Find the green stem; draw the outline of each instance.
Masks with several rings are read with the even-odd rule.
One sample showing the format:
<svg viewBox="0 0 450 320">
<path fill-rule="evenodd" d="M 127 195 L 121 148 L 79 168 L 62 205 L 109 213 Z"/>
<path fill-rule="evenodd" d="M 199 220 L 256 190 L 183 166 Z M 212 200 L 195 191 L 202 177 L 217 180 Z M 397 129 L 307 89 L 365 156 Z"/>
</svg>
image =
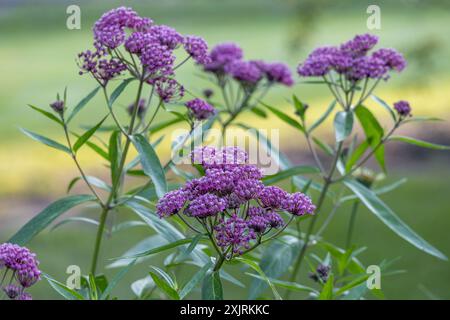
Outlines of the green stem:
<svg viewBox="0 0 450 320">
<path fill-rule="evenodd" d="M 347 249 L 350 247 L 352 239 L 355 222 L 358 209 L 360 201 L 355 201 L 353 204 L 350 218 L 348 228 L 347 235 L 346 244 L 345 248 Z"/>
<path fill-rule="evenodd" d="M 328 190 L 332 182 L 332 177 L 336 168 L 343 146 L 343 142 L 339 142 L 333 162 L 329 173 L 324 179 L 324 184 L 317 202 L 316 210 L 314 215 L 308 228 L 302 248 L 296 261 L 295 260 L 294 268 L 289 281 L 294 282 L 300 269 L 303 260 L 307 250 L 310 238 L 314 230 L 314 227 L 325 200 Z M 285 299 L 289 299 L 291 291 L 286 291 Z"/>
<path fill-rule="evenodd" d="M 113 207 L 111 205 L 116 196 L 117 191 L 119 190 L 121 178 L 123 169 L 125 164 L 127 155 L 131 142 L 130 136 L 132 135 L 138 111 L 138 106 L 139 102 L 142 92 L 144 82 L 141 78 L 139 85 L 137 94 L 134 106 L 134 108 L 126 138 L 126 142 L 123 151 L 120 163 L 118 169 L 118 173 L 116 177 L 112 183 L 112 189 L 110 193 L 101 215 L 96 237 L 94 251 L 91 266 L 91 273 L 95 276 L 101 244 L 105 227 L 107 216 L 109 212 Z"/>
</svg>

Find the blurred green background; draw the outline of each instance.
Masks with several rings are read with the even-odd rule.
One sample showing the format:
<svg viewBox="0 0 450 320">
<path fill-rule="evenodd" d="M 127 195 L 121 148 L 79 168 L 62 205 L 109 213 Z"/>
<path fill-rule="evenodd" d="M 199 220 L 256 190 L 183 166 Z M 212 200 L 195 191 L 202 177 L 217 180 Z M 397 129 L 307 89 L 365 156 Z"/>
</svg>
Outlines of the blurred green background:
<svg viewBox="0 0 450 320">
<path fill-rule="evenodd" d="M 436 116 L 450 120 L 450 3 L 443 1 L 355 1 L 235 0 L 157 0 L 149 1 L 93 1 L 1 1 L 0 6 L 0 137 L 0 242 L 7 240 L 22 224 L 52 201 L 64 195 L 66 185 L 76 174 L 71 158 L 33 142 L 19 133 L 19 126 L 59 139 L 63 137 L 58 128 L 27 107 L 28 102 L 45 108 L 67 85 L 69 104 L 74 105 L 95 86 L 94 81 L 77 73 L 76 54 L 92 45 L 91 25 L 103 12 L 123 4 L 131 6 L 142 15 L 151 17 L 156 23 L 171 25 L 184 34 L 197 34 L 203 36 L 211 46 L 223 41 L 235 41 L 243 47 L 246 58 L 285 61 L 294 69 L 311 49 L 319 45 L 339 43 L 359 33 L 369 32 L 366 26 L 368 4 L 378 4 L 381 8 L 382 28 L 372 32 L 380 36 L 380 45 L 396 48 L 404 53 L 410 65 L 401 76 L 395 74 L 389 82 L 380 85 L 376 94 L 391 103 L 399 99 L 410 100 L 416 115 Z M 392 193 L 383 197 L 399 216 L 428 241 L 450 256 L 450 177 L 448 153 L 391 144 L 389 148 L 390 182 L 406 175 L 408 182 Z M 417 250 L 396 236 L 366 210 L 360 210 L 355 238 L 359 245 L 368 247 L 361 260 L 366 264 L 377 264 L 382 260 L 400 257 L 394 268 L 408 270 L 403 274 L 384 279 L 382 287 L 388 299 L 450 298 L 450 268 L 448 263 L 440 261 Z M 41 234 L 29 246 L 38 253 L 43 271 L 64 280 L 66 266 L 75 264 L 87 270 L 95 230 L 89 225 L 72 225 Z M 286 102 L 293 91 L 311 106 L 312 117 L 324 111 L 331 98 L 323 88 L 307 85 L 297 85 L 292 88 L 275 90 L 265 100 L 289 112 L 291 108 Z M 280 146 L 296 163 L 311 161 L 298 134 L 274 119 L 261 120 L 245 114 L 241 119 L 256 127 L 281 128 Z M 150 233 L 144 227 L 116 234 L 104 244 L 103 259 L 115 257 Z M 450 144 L 449 127 L 447 122 L 410 126 L 403 133 L 440 143 Z M 343 207 L 325 234 L 327 239 L 343 246 L 349 209 Z M 99 94 L 81 114 L 75 125 L 96 123 L 105 112 L 105 107 Z M 186 65 L 179 73 L 179 80 L 193 93 L 200 93 L 207 84 L 198 77 L 194 66 Z M 81 7 L 81 30 L 67 30 L 66 25 L 66 7 L 75 3 Z M 147 265 L 161 263 L 161 258 L 157 257 L 139 267 L 118 289 L 119 297 L 131 297 L 127 287 L 131 281 L 144 276 Z M 104 176 L 102 164 L 87 150 L 81 158 L 89 173 Z M 35 298 L 46 299 L 59 297 L 43 281 L 32 290 Z M 246 297 L 229 285 L 226 298 Z M 132 97 L 123 95 L 118 104 L 126 107 Z M 330 126 L 321 132 L 326 139 L 332 132 Z M 167 144 L 162 144 L 160 152 L 167 157 Z M 97 217 L 94 211 L 83 214 Z"/>
</svg>

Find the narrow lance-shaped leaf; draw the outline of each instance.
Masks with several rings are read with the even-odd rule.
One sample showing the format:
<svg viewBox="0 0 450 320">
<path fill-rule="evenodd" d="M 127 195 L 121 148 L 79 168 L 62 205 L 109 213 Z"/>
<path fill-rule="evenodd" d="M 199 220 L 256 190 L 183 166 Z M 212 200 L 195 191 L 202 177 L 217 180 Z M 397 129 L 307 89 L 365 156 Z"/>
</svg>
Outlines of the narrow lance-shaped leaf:
<svg viewBox="0 0 450 320">
<path fill-rule="evenodd" d="M 275 174 L 266 176 L 263 178 L 263 182 L 268 185 L 273 184 L 279 181 L 295 176 L 305 174 L 311 174 L 320 173 L 320 171 L 317 167 L 311 166 L 296 166 L 285 170 L 283 170 Z"/>
<path fill-rule="evenodd" d="M 309 134 L 310 133 L 323 123 L 333 111 L 336 105 L 336 100 L 334 100 L 329 106 L 326 111 L 322 114 L 322 116 L 315 121 L 308 130 Z"/>
<path fill-rule="evenodd" d="M 123 269 L 117 273 L 111 281 L 103 292 L 100 298 L 100 300 L 105 300 L 112 291 L 120 281 L 129 271 L 134 265 L 136 263 L 136 259 L 130 263 Z"/>
<path fill-rule="evenodd" d="M 334 122 L 336 140 L 337 142 L 341 142 L 345 140 L 351 133 L 353 128 L 353 112 L 349 111 L 341 111 L 336 114 L 336 116 Z"/>
<path fill-rule="evenodd" d="M 106 119 L 109 116 L 107 115 L 97 124 L 93 127 L 87 131 L 81 136 L 79 137 L 73 146 L 74 153 L 75 152 L 77 152 L 91 137 L 103 123 Z"/>
<path fill-rule="evenodd" d="M 391 136 L 388 141 L 399 141 L 414 145 L 425 148 L 433 149 L 438 150 L 450 150 L 450 146 L 448 146 L 437 144 L 432 143 L 424 141 L 409 137 L 403 136 Z"/>
<path fill-rule="evenodd" d="M 190 281 L 188 281 L 179 293 L 180 299 L 184 299 L 197 285 L 201 283 L 207 274 L 207 273 L 212 266 L 212 262 L 209 262 L 203 267 L 192 277 Z"/>
<path fill-rule="evenodd" d="M 303 132 L 305 131 L 302 125 L 296 120 L 295 119 L 279 110 L 275 109 L 275 108 L 270 106 L 266 104 L 261 102 L 261 104 L 265 106 L 268 109 L 275 115 L 280 119 L 286 123 L 298 129 Z"/>
<path fill-rule="evenodd" d="M 134 78 L 130 78 L 123 80 L 116 88 L 112 93 L 109 98 L 109 108 L 112 108 L 113 105 L 116 100 L 121 94 L 128 85 L 128 84 L 134 80 Z"/>
<path fill-rule="evenodd" d="M 369 189 L 356 181 L 347 179 L 348 180 L 344 180 L 344 184 L 355 193 L 369 210 L 385 224 L 398 235 L 419 249 L 431 255 L 443 260 L 448 260 L 445 255 L 422 238 L 409 227 Z"/>
<path fill-rule="evenodd" d="M 62 121 L 56 116 L 52 113 L 42 109 L 30 104 L 28 104 L 29 107 L 45 116 L 55 122 L 61 125 L 63 125 Z"/>
<path fill-rule="evenodd" d="M 281 296 L 280 295 L 275 287 L 270 280 L 266 275 L 261 269 L 259 265 L 254 261 L 245 258 L 239 257 L 235 259 L 238 260 L 246 264 L 247 265 L 259 274 L 267 283 L 271 289 L 273 293 L 276 300 L 282 300 Z"/>
<path fill-rule="evenodd" d="M 372 99 L 376 102 L 386 110 L 387 110 L 394 121 L 396 121 L 396 115 L 392 108 L 383 100 L 380 98 L 376 96 L 372 95 Z"/>
<path fill-rule="evenodd" d="M 68 123 L 73 119 L 75 115 L 81 111 L 86 105 L 96 94 L 100 88 L 100 86 L 99 86 L 92 91 L 77 104 L 68 118 L 66 122 Z"/>
<path fill-rule="evenodd" d="M 150 271 L 149 273 L 154 282 L 158 288 L 159 288 L 169 297 L 174 300 L 180 300 L 180 297 L 178 293 L 175 288 L 174 282 L 173 281 L 167 273 L 160 269 L 155 267 L 151 268 L 155 271 Z"/>
<path fill-rule="evenodd" d="M 219 272 L 217 271 L 213 271 L 206 276 L 203 281 L 202 288 L 202 300 L 223 300 L 223 290 Z"/>
<path fill-rule="evenodd" d="M 375 151 L 374 155 L 381 168 L 386 171 L 384 156 L 384 146 L 379 144 L 384 135 L 384 131 L 378 121 L 372 113 L 364 106 L 361 105 L 355 108 L 355 112 L 362 127 L 365 133 L 367 139 L 371 147 Z"/>
<path fill-rule="evenodd" d="M 151 145 L 143 136 L 138 134 L 132 137 L 132 140 L 134 145 L 138 151 L 143 169 L 146 174 L 151 178 L 153 183 L 155 186 L 158 197 L 162 197 L 167 191 L 167 185 L 164 170 L 156 153 Z"/>
<path fill-rule="evenodd" d="M 266 276 L 271 279 L 280 277 L 286 273 L 298 254 L 300 242 L 298 238 L 291 236 L 284 236 L 272 242 L 268 247 L 264 249 L 262 257 L 259 266 Z M 248 298 L 251 300 L 257 299 L 264 291 L 268 286 L 267 282 L 262 278 L 256 277 L 251 283 L 249 290 L 249 294 Z"/>
<path fill-rule="evenodd" d="M 334 274 L 330 274 L 329 277 L 326 282 L 322 289 L 322 290 L 319 296 L 319 300 L 332 300 L 333 298 L 334 277 L 333 275 Z"/>
<path fill-rule="evenodd" d="M 66 152 L 66 153 L 71 154 L 71 152 L 69 148 L 55 141 L 41 135 L 32 132 L 23 128 L 19 129 L 26 135 L 34 140 L 42 143 L 53 148 Z"/>
<path fill-rule="evenodd" d="M 109 140 L 109 144 L 108 157 L 110 162 L 111 170 L 111 180 L 113 181 L 117 181 L 119 173 L 119 166 L 121 154 L 120 145 L 120 138 L 121 134 L 120 131 L 114 131 L 111 135 Z"/>
<path fill-rule="evenodd" d="M 8 242 L 13 243 L 20 245 L 24 245 L 28 243 L 31 239 L 39 233 L 57 218 L 62 214 L 74 207 L 82 203 L 95 200 L 95 197 L 91 195 L 77 195 L 73 196 L 69 196 L 58 200 L 51 204 L 33 218 L 20 229 Z"/>
<path fill-rule="evenodd" d="M 43 277 L 47 280 L 51 287 L 63 297 L 68 300 L 84 300 L 84 297 L 73 289 L 71 289 L 62 283 L 52 278 L 48 275 L 43 273 Z"/>
</svg>

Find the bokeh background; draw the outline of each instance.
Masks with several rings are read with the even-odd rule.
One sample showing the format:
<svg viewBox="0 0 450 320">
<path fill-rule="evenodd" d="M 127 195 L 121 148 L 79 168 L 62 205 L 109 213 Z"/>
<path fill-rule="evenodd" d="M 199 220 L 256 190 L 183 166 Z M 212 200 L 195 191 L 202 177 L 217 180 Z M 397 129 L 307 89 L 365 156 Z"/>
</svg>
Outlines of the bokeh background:
<svg viewBox="0 0 450 320">
<path fill-rule="evenodd" d="M 54 200 L 64 195 L 67 183 L 77 174 L 70 159 L 64 154 L 47 148 L 24 137 L 17 128 L 24 127 L 59 140 L 63 136 L 56 126 L 25 106 L 29 103 L 45 108 L 67 85 L 69 104 L 74 105 L 95 86 L 94 81 L 77 73 L 76 54 L 92 45 L 91 25 L 103 12 L 123 4 L 131 6 L 141 14 L 152 18 L 156 23 L 172 25 L 181 33 L 202 35 L 211 45 L 224 41 L 235 41 L 243 47 L 246 58 L 285 61 L 294 69 L 311 49 L 319 45 L 340 43 L 359 33 L 368 32 L 366 25 L 368 4 L 377 4 L 381 7 L 382 29 L 370 31 L 380 36 L 382 46 L 394 47 L 403 52 L 409 61 L 409 68 L 400 76 L 396 75 L 386 84 L 381 84 L 376 93 L 390 103 L 402 98 L 411 101 L 415 115 L 436 116 L 450 121 L 450 3 L 446 1 L 406 1 L 245 0 L 55 1 L 20 1 L 2 0 L 0 7 L 0 242 L 6 241 L 20 226 Z M 405 222 L 431 243 L 450 256 L 450 189 L 449 152 L 431 151 L 392 143 L 388 148 L 389 183 L 406 175 L 409 182 L 383 198 Z M 382 287 L 388 299 L 450 299 L 450 265 L 420 252 L 396 236 L 366 210 L 360 210 L 355 238 L 358 245 L 368 247 L 360 259 L 367 264 L 377 264 L 383 260 L 399 258 L 394 267 L 407 272 L 384 279 Z M 45 231 L 29 245 L 39 256 L 43 270 L 56 278 L 64 279 L 66 266 L 75 264 L 87 269 L 95 231 L 91 225 L 68 225 L 53 231 Z M 323 88 L 307 85 L 296 85 L 292 90 L 278 89 L 265 98 L 268 102 L 290 113 L 292 108 L 285 102 L 293 92 L 310 105 L 311 116 L 315 116 L 325 109 L 331 98 Z M 280 148 L 296 162 L 307 163 L 310 159 L 300 135 L 273 118 L 263 120 L 246 115 L 239 119 L 256 127 L 281 128 Z M 429 124 L 410 125 L 402 131 L 415 137 L 443 144 L 450 144 L 448 121 Z M 104 260 L 116 256 L 150 233 L 146 228 L 116 234 L 104 244 Z M 343 207 L 325 234 L 326 238 L 340 245 L 344 243 L 344 234 L 349 212 L 348 207 Z M 76 125 L 96 123 L 106 109 L 99 94 L 80 115 Z M 199 93 L 207 85 L 198 77 L 195 66 L 189 65 L 179 72 L 179 80 L 194 92 Z M 66 7 L 75 3 L 81 7 L 81 30 L 67 30 L 66 25 Z M 99 176 L 106 175 L 101 163 L 87 149 L 82 156 L 82 161 L 88 172 Z M 155 257 L 143 266 L 118 289 L 122 297 L 131 297 L 127 287 L 132 280 L 145 276 L 146 266 L 160 263 L 162 257 Z M 32 290 L 35 298 L 48 299 L 59 297 L 43 281 Z M 330 125 L 321 132 L 325 139 L 332 139 L 332 131 Z M 125 107 L 132 98 L 124 95 L 119 103 Z M 168 148 L 163 144 L 160 151 L 163 156 L 168 157 Z M 83 214 L 95 217 L 95 211 Z M 71 214 L 81 214 L 76 209 Z M 246 297 L 238 294 L 232 297 Z"/>
</svg>

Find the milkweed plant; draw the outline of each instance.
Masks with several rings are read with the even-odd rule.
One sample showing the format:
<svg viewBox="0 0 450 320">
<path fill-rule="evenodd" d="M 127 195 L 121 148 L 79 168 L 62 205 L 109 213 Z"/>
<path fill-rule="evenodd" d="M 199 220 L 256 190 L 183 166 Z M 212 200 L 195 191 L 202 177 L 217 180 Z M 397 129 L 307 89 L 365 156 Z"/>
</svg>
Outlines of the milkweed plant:
<svg viewBox="0 0 450 320">
<path fill-rule="evenodd" d="M 64 133 L 64 142 L 59 142 L 25 129 L 21 130 L 30 138 L 63 152 L 71 158 L 79 173 L 69 184 L 68 193 L 76 183 L 84 183 L 88 193 L 67 196 L 54 202 L 31 219 L 6 243 L 0 245 L 0 285 L 4 299 L 29 300 L 28 288 L 43 279 L 66 299 L 115 299 L 114 287 L 140 263 L 152 264 L 143 272 L 135 273 L 129 293 L 136 299 L 214 299 L 233 298 L 225 289 L 243 292 L 250 299 L 270 298 L 357 299 L 383 296 L 381 288 L 368 288 L 366 268 L 357 257 L 365 249 L 354 245 L 352 236 L 359 207 L 363 206 L 395 233 L 418 249 L 443 260 L 448 259 L 403 222 L 378 196 L 399 187 L 403 180 L 384 185 L 381 178 L 386 175 L 385 145 L 393 140 L 433 149 L 449 148 L 397 134 L 398 129 L 410 123 L 435 120 L 427 117 L 414 117 L 408 101 L 398 101 L 391 105 L 375 95 L 376 87 L 402 72 L 407 65 L 403 55 L 394 49 L 376 48 L 378 37 L 369 34 L 359 35 L 341 45 L 320 47 L 311 52 L 296 68 L 298 81 L 284 63 L 244 59 L 244 52 L 236 43 L 224 42 L 210 49 L 202 37 L 181 34 L 172 27 L 154 24 L 150 18 L 141 17 L 130 8 L 121 7 L 105 13 L 93 26 L 93 47 L 77 55 L 79 75 L 92 77 L 98 86 L 74 106 L 69 103 L 67 90 L 46 108 L 30 107 L 55 123 Z M 256 137 L 268 151 L 279 152 L 279 172 L 268 175 L 250 160 L 248 152 L 223 140 L 221 144 L 196 146 L 187 156 L 191 167 L 179 166 L 172 160 L 163 163 L 155 149 L 164 137 L 156 138 L 157 132 L 183 122 L 190 132 L 177 144 L 181 147 L 194 144 L 196 128 L 219 127 L 224 138 L 230 127 L 251 128 L 239 120 L 244 111 L 265 119 L 269 113 L 296 129 L 298 136 L 304 138 L 314 161 L 312 166 L 294 165 L 261 134 Z M 41 271 L 35 254 L 25 247 L 32 239 L 70 209 L 81 205 L 88 205 L 96 211 L 95 219 L 77 216 L 58 221 L 54 228 L 70 222 L 93 223 L 97 229 L 95 240 L 86 255 L 91 257 L 90 271 L 84 270 L 80 288 L 73 288 Z M 312 120 L 308 113 L 310 107 L 293 93 L 291 102 L 292 112 L 267 105 L 263 100 L 275 86 L 293 87 L 295 81 L 299 85 L 313 85 L 327 87 L 332 101 L 319 118 Z M 144 225 L 154 234 L 137 244 L 119 257 L 103 257 L 102 250 L 105 234 L 132 232 L 134 227 Z M 351 203 L 347 230 L 342 231 L 344 247 L 326 241 L 323 235 L 339 208 L 346 203 Z M 92 127 L 74 127 L 72 121 L 98 93 L 104 96 L 103 114 Z M 89 147 L 109 172 L 107 181 L 88 174 L 79 161 L 79 154 Z M 186 62 L 195 65 L 196 72 L 211 83 L 207 88 L 188 88 L 177 79 Z M 128 90 L 136 96 L 126 109 L 128 121 L 118 116 L 117 99 Z M 327 118 L 334 118 L 333 128 L 324 128 L 335 133 L 333 144 L 320 138 L 316 129 L 325 125 Z M 369 98 L 388 113 L 391 124 L 381 123 L 367 104 Z M 134 212 L 136 219 L 123 221 L 110 218 L 125 211 Z M 392 274 L 391 261 L 382 261 L 378 263 L 385 275 Z M 107 267 L 120 269 L 110 280 L 101 272 Z M 364 166 L 372 158 L 379 164 L 378 173 Z M 166 258 L 159 265 L 151 260 L 158 254 Z M 141 181 L 138 186 L 127 183 L 130 179 Z M 207 130 L 199 137 L 206 141 Z"/>
</svg>

